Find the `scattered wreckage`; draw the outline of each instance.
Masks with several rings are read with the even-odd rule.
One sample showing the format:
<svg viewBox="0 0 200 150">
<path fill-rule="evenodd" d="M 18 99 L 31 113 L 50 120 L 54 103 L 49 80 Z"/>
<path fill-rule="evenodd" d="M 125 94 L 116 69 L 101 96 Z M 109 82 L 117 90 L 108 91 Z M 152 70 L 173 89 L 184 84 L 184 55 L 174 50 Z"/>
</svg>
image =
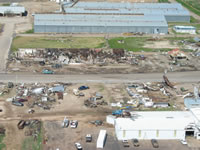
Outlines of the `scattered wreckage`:
<svg viewBox="0 0 200 150">
<path fill-rule="evenodd" d="M 98 106 L 99 105 L 108 105 L 108 103 L 104 100 L 102 100 L 103 97 L 100 93 L 96 92 L 95 94 L 88 99 L 85 100 L 84 103 L 85 106 L 90 108 L 94 108 Z"/>
</svg>

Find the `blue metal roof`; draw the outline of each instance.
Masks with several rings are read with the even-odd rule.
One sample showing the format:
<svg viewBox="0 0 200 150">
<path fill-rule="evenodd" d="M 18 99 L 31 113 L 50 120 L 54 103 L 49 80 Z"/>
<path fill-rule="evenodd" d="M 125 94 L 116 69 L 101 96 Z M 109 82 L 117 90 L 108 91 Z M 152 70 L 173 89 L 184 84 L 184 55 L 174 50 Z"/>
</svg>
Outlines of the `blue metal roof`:
<svg viewBox="0 0 200 150">
<path fill-rule="evenodd" d="M 184 100 L 184 104 L 186 108 L 191 109 L 189 108 L 194 108 L 198 107 L 199 109 L 200 105 L 200 99 L 190 98 L 185 98 Z"/>
<path fill-rule="evenodd" d="M 176 15 L 185 16 L 183 15 L 189 16 L 189 12 L 185 9 L 183 8 L 181 4 L 175 3 L 167 4 L 169 3 L 121 3 L 103 2 L 78 2 L 78 3 L 73 6 L 74 7 L 64 6 L 64 8 L 66 13 L 92 13 L 99 14 L 97 13 L 104 14 L 108 13 L 111 14 L 119 14 L 117 13 L 124 14 L 130 14 L 130 13 L 134 14 L 143 13 L 141 14 L 156 15 Z"/>
<path fill-rule="evenodd" d="M 140 26 L 138 27 L 147 26 L 159 26 L 168 27 L 167 23 L 164 16 L 141 15 L 132 16 L 110 15 L 83 15 L 75 14 L 77 15 L 65 14 L 35 14 L 34 19 L 34 25 L 44 25 L 48 26 L 49 25 L 68 26 L 115 26 Z"/>
</svg>

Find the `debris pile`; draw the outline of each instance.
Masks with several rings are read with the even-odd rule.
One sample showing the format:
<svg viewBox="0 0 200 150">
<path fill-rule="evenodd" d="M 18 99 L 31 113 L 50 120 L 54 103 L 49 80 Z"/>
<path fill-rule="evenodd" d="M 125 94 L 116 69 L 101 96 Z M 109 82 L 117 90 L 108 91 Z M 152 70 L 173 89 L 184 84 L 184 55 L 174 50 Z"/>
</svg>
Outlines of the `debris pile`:
<svg viewBox="0 0 200 150">
<path fill-rule="evenodd" d="M 126 86 L 126 90 L 130 98 L 129 100 L 112 103 L 111 104 L 112 107 L 118 107 L 118 110 L 114 111 L 113 112 L 114 115 L 122 115 L 124 110 L 138 109 L 142 108 L 164 108 L 171 107 L 170 103 L 170 99 L 174 98 L 179 94 L 175 93 L 176 91 L 175 86 L 169 81 L 166 75 L 163 76 L 164 82 L 158 83 L 160 82 L 150 83 L 151 82 L 143 83 L 139 83 L 129 84 Z"/>
<path fill-rule="evenodd" d="M 136 64 L 136 63 L 140 57 L 140 56 L 135 55 L 130 51 L 126 51 L 122 49 L 86 49 L 61 49 L 51 48 L 47 48 L 45 49 L 19 49 L 19 51 L 15 52 L 11 58 L 12 63 L 13 62 L 20 62 L 22 65 L 29 66 L 32 64 L 38 64 L 42 66 L 49 65 L 53 68 L 61 68 L 63 64 L 64 65 L 71 64 L 99 64 L 103 65 L 110 64 L 116 64 L 120 63 L 131 64 Z"/>
<path fill-rule="evenodd" d="M 16 85 L 16 94 L 14 97 L 6 99 L 8 100 L 6 101 L 11 101 L 13 105 L 17 106 L 21 106 L 23 107 L 25 103 L 29 108 L 30 108 L 28 112 L 29 113 L 34 113 L 33 107 L 37 106 L 46 110 L 51 108 L 53 103 L 57 101 L 55 100 L 62 100 L 65 90 L 65 85 L 67 84 L 60 83 L 44 84 L 40 84 L 36 83 L 34 84 L 20 84 Z"/>
<path fill-rule="evenodd" d="M 19 130 L 23 130 L 25 127 L 25 136 L 33 136 L 35 140 L 36 139 L 37 139 L 38 136 L 41 131 L 41 121 L 37 120 L 20 120 L 17 125 L 17 126 Z"/>
<path fill-rule="evenodd" d="M 96 92 L 95 94 L 88 99 L 84 101 L 84 105 L 87 107 L 94 108 L 98 106 L 99 105 L 108 105 L 108 103 L 104 100 L 102 100 L 103 97 L 100 93 Z"/>
</svg>

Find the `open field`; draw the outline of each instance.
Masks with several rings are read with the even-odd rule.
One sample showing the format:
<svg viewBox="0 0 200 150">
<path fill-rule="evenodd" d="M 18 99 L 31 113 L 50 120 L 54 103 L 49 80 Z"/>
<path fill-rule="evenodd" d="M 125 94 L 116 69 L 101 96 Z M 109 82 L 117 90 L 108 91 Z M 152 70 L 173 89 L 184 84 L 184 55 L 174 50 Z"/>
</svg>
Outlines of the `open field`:
<svg viewBox="0 0 200 150">
<path fill-rule="evenodd" d="M 104 42 L 104 38 L 99 37 L 95 38 L 90 37 L 80 38 L 75 37 L 63 38 L 57 38 L 39 37 L 41 38 L 35 37 L 17 37 L 15 38 L 14 39 L 11 48 L 14 52 L 15 51 L 19 48 L 95 48 L 102 47 L 105 41 Z"/>
<path fill-rule="evenodd" d="M 185 7 L 194 13 L 200 16 L 200 1 L 198 0 L 175 0 L 180 3 Z"/>
<path fill-rule="evenodd" d="M 102 37 L 61 37 L 57 38 L 47 37 L 30 37 L 32 36 L 27 37 L 23 37 L 17 36 L 19 37 L 14 38 L 11 48 L 13 52 L 14 51 L 18 50 L 18 48 L 102 48 L 106 46 L 106 40 Z M 186 38 L 184 37 L 172 37 L 156 39 L 147 37 L 118 37 L 116 38 L 112 38 L 108 40 L 108 44 L 109 48 L 116 49 L 120 49 L 118 48 L 125 49 L 125 50 L 138 52 L 139 51 L 150 51 L 150 52 L 159 50 L 162 51 L 167 51 L 175 47 L 175 48 L 180 47 L 178 48 L 183 49 L 185 48 L 180 46 L 182 45 L 177 45 L 173 43 L 179 40 L 186 40 Z M 154 44 L 153 43 L 158 40 L 161 41 L 169 41 L 170 45 L 167 44 L 163 46 L 163 44 L 160 48 L 159 46 L 153 47 L 148 47 L 144 45 Z M 191 38 L 187 38 L 187 40 L 191 41 L 193 39 Z"/>
</svg>

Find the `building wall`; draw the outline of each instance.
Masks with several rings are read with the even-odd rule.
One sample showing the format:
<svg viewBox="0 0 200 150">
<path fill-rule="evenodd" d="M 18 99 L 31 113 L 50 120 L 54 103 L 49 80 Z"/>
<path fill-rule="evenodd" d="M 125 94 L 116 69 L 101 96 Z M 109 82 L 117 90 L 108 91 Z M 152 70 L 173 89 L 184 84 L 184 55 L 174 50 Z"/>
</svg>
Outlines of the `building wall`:
<svg viewBox="0 0 200 150">
<path fill-rule="evenodd" d="M 189 24 L 190 20 L 190 16 L 175 16 L 165 15 L 166 21 L 169 22 L 188 22 Z"/>
<path fill-rule="evenodd" d="M 115 132 L 118 139 L 119 140 L 128 140 L 136 138 L 139 139 L 164 139 L 162 140 L 167 139 L 185 139 L 185 131 L 183 130 L 169 130 L 171 129 L 167 130 L 120 130 L 116 129 L 116 132 Z"/>
<path fill-rule="evenodd" d="M 158 31 L 158 33 L 162 33 L 167 34 L 168 32 L 168 27 L 158 27 L 160 26 L 154 27 L 148 27 L 150 26 L 142 27 L 133 27 L 127 26 L 129 27 L 122 26 L 124 27 L 116 26 L 109 27 L 99 26 L 57 26 L 51 25 L 53 26 L 47 25 L 49 26 L 41 25 L 34 25 L 34 32 L 37 33 L 53 33 L 51 32 L 58 33 L 117 33 L 134 32 L 140 32 L 152 34 L 156 32 L 154 31 Z"/>
</svg>

